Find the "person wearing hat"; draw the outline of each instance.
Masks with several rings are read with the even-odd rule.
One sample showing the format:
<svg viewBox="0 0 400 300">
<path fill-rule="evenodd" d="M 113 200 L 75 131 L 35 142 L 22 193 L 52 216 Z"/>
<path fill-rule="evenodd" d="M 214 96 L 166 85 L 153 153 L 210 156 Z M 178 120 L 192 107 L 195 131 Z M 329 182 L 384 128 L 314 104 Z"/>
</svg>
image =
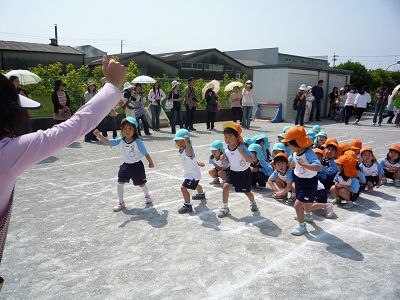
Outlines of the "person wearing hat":
<svg viewBox="0 0 400 300">
<path fill-rule="evenodd" d="M 382 179 L 382 184 L 386 184 L 388 178 L 394 180 L 394 184 L 397 188 L 398 187 L 400 186 L 400 145 L 396 144 L 389 147 L 389 150 L 387 155 L 386 158 L 382 159 L 380 163 L 384 171 L 384 176 Z"/>
<path fill-rule="evenodd" d="M 196 110 L 198 106 L 198 102 L 196 94 L 196 90 L 194 87 L 195 79 L 191 76 L 188 80 L 188 86 L 185 87 L 184 92 L 185 105 L 186 109 L 186 113 L 185 128 L 190 131 L 195 131 L 197 130 L 193 127 L 195 116 Z"/>
<path fill-rule="evenodd" d="M 224 150 L 222 141 L 218 140 L 214 140 L 216 141 L 213 141 L 209 150 L 211 150 L 211 154 L 209 159 L 209 163 L 213 165 L 213 168 L 209 170 L 209 174 L 214 179 L 209 183 L 213 185 L 216 184 L 220 184 L 219 178 L 223 179 L 222 180 L 221 186 L 223 186 L 227 176 L 227 174 L 229 171 L 229 164 L 220 160 L 221 155 L 222 155 Z"/>
<path fill-rule="evenodd" d="M 277 153 L 274 158 L 274 165 L 275 169 L 269 177 L 268 179 L 268 183 L 271 188 L 275 193 L 271 196 L 276 199 L 282 199 L 287 198 L 287 194 L 291 191 L 291 195 L 290 200 L 295 201 L 296 199 L 296 193 L 294 185 L 294 180 L 293 171 L 288 160 L 288 156 L 284 153 Z"/>
<path fill-rule="evenodd" d="M 192 145 L 190 138 L 190 132 L 185 129 L 179 129 L 176 133 L 174 139 L 176 146 L 179 150 L 179 154 L 181 162 L 183 167 L 184 173 L 184 180 L 181 186 L 181 191 L 183 195 L 184 200 L 184 204 L 178 211 L 180 214 L 193 212 L 192 204 L 190 202 L 190 195 L 188 190 L 196 190 L 197 194 L 191 197 L 194 200 L 201 200 L 205 199 L 205 193 L 202 188 L 199 182 L 201 178 L 201 172 L 200 167 L 204 167 L 206 164 L 197 161 Z"/>
<path fill-rule="evenodd" d="M 122 95 L 119 89 L 125 79 L 127 72 L 126 68 L 113 60 L 109 61 L 105 55 L 102 63 L 103 71 L 109 82 L 105 87 L 103 92 L 99 92 L 93 99 L 83 106 L 68 120 L 61 125 L 44 130 L 40 130 L 24 135 L 18 134 L 18 126 L 23 111 L 15 87 L 4 75 L 0 74 L 0 138 L 1 142 L 0 153 L 0 251 L 0 262 L 1 262 L 11 217 L 14 200 L 20 201 L 20 196 L 17 191 L 18 185 L 14 185 L 18 178 L 23 172 L 36 164 L 57 153 L 84 135 L 98 124 L 104 115 L 120 100 Z M 75 200 L 68 197 L 65 204 L 71 204 Z M 54 170 L 53 177 L 60 176 L 58 170 Z M 25 174 L 24 180 L 29 180 L 29 174 Z M 82 172 L 78 167 L 75 173 Z M 19 243 L 22 241 L 16 240 L 12 243 Z M 30 204 L 34 203 L 35 199 L 31 199 Z M 0 285 L 4 281 L 0 277 Z M 29 218 L 29 212 L 25 215 Z M 60 180 L 56 183 L 62 184 Z M 79 205 L 78 199 L 75 203 Z M 39 242 L 42 237 L 38 237 Z"/>
<path fill-rule="evenodd" d="M 314 148 L 313 150 L 317 157 L 323 167 L 322 168 L 317 174 L 317 179 L 318 177 L 319 182 L 325 182 L 328 176 L 328 172 L 327 168 L 323 166 L 324 163 L 324 157 L 325 153 L 324 150 L 323 150 L 319 148 Z"/>
<path fill-rule="evenodd" d="M 304 221 L 312 222 L 313 218 L 311 208 L 317 190 L 318 182 L 317 173 L 322 170 L 322 166 L 313 150 L 311 150 L 312 142 L 306 134 L 303 126 L 294 126 L 285 132 L 285 139 L 281 142 L 287 142 L 289 145 L 293 154 L 292 164 L 291 166 L 296 176 L 295 180 L 296 194 L 296 200 L 294 206 L 297 214 L 298 226 L 293 229 L 291 233 L 298 236 L 304 234 L 307 230 Z"/>
<path fill-rule="evenodd" d="M 27 134 L 32 132 L 32 128 L 31 121 L 28 111 L 26 108 L 22 107 L 23 111 L 23 115 L 21 119 L 19 131 L 23 134 Z M 9 77 L 10 82 L 12 82 L 18 94 L 27 98 L 29 98 L 28 96 L 28 92 L 25 90 L 21 88 L 21 84 L 18 76 L 13 75 Z"/>
<path fill-rule="evenodd" d="M 151 135 L 145 112 L 145 108 L 144 106 L 146 102 L 146 96 L 144 92 L 142 91 L 142 87 L 140 83 L 136 83 L 135 86 L 135 90 L 133 94 L 133 101 L 132 103 L 134 108 L 135 114 L 136 119 L 138 123 L 141 121 L 143 125 L 143 129 L 146 135 Z M 139 129 L 139 135 L 141 135 L 140 128 Z"/>
<path fill-rule="evenodd" d="M 361 161 L 360 149 L 362 148 L 362 141 L 357 139 L 355 139 L 351 141 L 351 150 L 356 154 L 357 158 L 357 159 L 360 163 Z"/>
<path fill-rule="evenodd" d="M 334 185 L 330 189 L 331 192 L 335 199 L 331 204 L 341 204 L 343 198 L 346 202 L 343 206 L 343 208 L 348 209 L 354 206 L 353 202 L 358 199 L 359 195 L 359 189 L 360 185 L 357 176 L 358 176 L 358 172 L 356 168 L 357 161 L 358 160 L 351 155 L 345 154 L 334 161 L 338 164 L 338 169 L 339 171 L 336 175 L 334 179 Z"/>
<path fill-rule="evenodd" d="M 93 81 L 89 81 L 87 84 L 87 90 L 84 94 L 84 98 L 85 104 L 89 102 L 96 94 L 97 93 L 95 84 Z M 94 135 L 93 133 L 94 129 L 91 130 L 91 131 L 86 134 L 84 140 L 85 142 L 98 141 L 98 140 Z"/>
<path fill-rule="evenodd" d="M 234 86 L 233 88 L 233 92 L 230 96 L 229 101 L 231 103 L 232 119 L 234 123 L 236 123 L 238 118 L 241 126 L 242 124 L 243 113 L 242 108 L 242 102 L 243 94 L 239 91 L 239 87 L 238 86 Z"/>
<path fill-rule="evenodd" d="M 295 102 L 296 102 L 297 112 L 295 120 L 295 125 L 305 126 L 304 125 L 304 118 L 306 106 L 307 88 L 303 83 L 299 88 L 299 90 L 296 95 Z"/>
<path fill-rule="evenodd" d="M 268 137 L 266 134 L 259 134 L 261 135 L 257 135 L 252 138 L 252 143 L 258 144 L 261 146 L 264 157 L 264 158 L 268 163 L 272 161 L 273 158 L 271 154 L 269 149 L 270 147 L 270 145 Z"/>
<path fill-rule="evenodd" d="M 58 122 L 56 123 L 60 123 L 70 118 L 72 114 L 71 107 L 70 109 L 71 102 L 68 93 L 63 89 L 66 85 L 65 83 L 60 80 L 56 80 L 54 84 L 54 89 L 52 93 L 52 100 L 54 107 L 54 114 L 53 118 Z"/>
<path fill-rule="evenodd" d="M 286 148 L 284 143 L 278 142 L 273 145 L 272 152 L 272 156 L 274 157 L 279 153 L 285 153 Z"/>
<path fill-rule="evenodd" d="M 250 165 L 250 169 L 252 173 L 251 187 L 255 187 L 258 191 L 265 191 L 266 183 L 270 175 L 272 174 L 273 170 L 272 166 L 266 161 L 264 156 L 262 147 L 258 144 L 251 144 L 247 149 L 252 153 L 253 157 L 253 161 Z M 258 188 L 257 186 L 258 183 Z"/>
<path fill-rule="evenodd" d="M 322 149 L 324 149 L 324 147 L 325 143 L 328 138 L 327 133 L 323 131 L 321 131 L 316 134 L 316 141 L 314 147 Z"/>
<path fill-rule="evenodd" d="M 148 97 L 148 98 L 151 102 L 150 109 L 151 107 L 152 123 L 152 127 L 153 131 L 160 131 L 159 118 L 160 118 L 161 110 L 162 106 L 161 105 L 162 101 L 166 98 L 164 91 L 160 88 L 160 84 L 157 80 L 153 85 L 153 87 L 150 91 Z"/>
<path fill-rule="evenodd" d="M 253 95 L 253 84 L 251 80 L 248 80 L 245 85 L 245 86 L 242 91 L 242 107 L 243 113 L 242 124 L 243 128 L 248 129 L 250 128 L 250 124 L 252 117 L 252 113 L 254 104 Z"/>
<path fill-rule="evenodd" d="M 174 134 L 176 133 L 176 121 L 178 120 L 179 125 L 181 130 L 184 126 L 183 127 L 182 114 L 182 105 L 181 103 L 182 99 L 179 93 L 179 90 L 180 82 L 179 82 L 175 80 L 171 82 L 171 89 L 172 89 L 169 93 L 168 98 L 168 102 L 173 104 L 172 105 L 171 109 L 170 107 L 171 114 L 171 118 L 170 122 L 171 126 L 171 133 Z"/>
<path fill-rule="evenodd" d="M 235 185 L 235 191 L 244 193 L 250 201 L 250 208 L 253 212 L 258 211 L 257 205 L 254 199 L 254 196 L 251 191 L 251 182 L 252 176 L 250 168 L 250 165 L 253 161 L 253 154 L 244 146 L 242 136 L 241 138 L 242 129 L 239 125 L 233 122 L 227 122 L 223 124 L 224 141 L 227 145 L 224 152 L 220 159 L 225 162 L 230 164 L 230 171 L 225 182 L 222 195 L 223 205 L 218 213 L 218 217 L 221 218 L 225 217 L 229 212 L 228 202 L 230 189 Z"/>
<path fill-rule="evenodd" d="M 394 94 L 392 94 L 388 96 L 388 105 L 387 103 L 386 110 L 387 110 L 385 114 L 383 114 L 382 119 L 389 117 L 387 124 L 392 124 L 392 121 L 395 116 L 395 109 L 394 104 L 396 99 L 396 95 L 395 97 L 391 96 Z"/>
<path fill-rule="evenodd" d="M 360 153 L 362 161 L 359 165 L 361 171 L 365 174 L 367 186 L 367 192 L 372 193 L 375 186 L 378 188 L 380 187 L 382 178 L 384 177 L 384 171 L 381 165 L 377 161 L 374 155 L 373 156 L 373 151 L 371 147 L 366 146 L 360 149 Z"/>
<path fill-rule="evenodd" d="M 97 128 L 94 133 L 102 142 L 113 147 L 118 147 L 124 161 L 122 165 L 120 165 L 118 173 L 117 187 L 118 203 L 114 206 L 113 211 L 116 212 L 120 211 L 125 208 L 124 195 L 124 185 L 132 180 L 134 186 L 140 186 L 144 194 L 144 199 L 146 204 L 150 204 L 152 200 L 150 195 L 148 186 L 146 184 L 147 181 L 144 166 L 142 160 L 143 156 L 146 157 L 149 164 L 149 168 L 154 168 L 154 164 L 151 157 L 148 153 L 144 144 L 139 138 L 137 120 L 131 117 L 127 117 L 121 120 L 121 133 L 122 137 L 110 140 L 100 134 Z"/>
<path fill-rule="evenodd" d="M 338 158 L 340 151 L 340 149 L 337 143 L 338 142 L 333 141 L 333 139 L 328 139 L 325 143 L 324 148 L 324 152 L 323 169 L 327 169 L 327 178 L 321 182 L 324 186 L 328 191 L 333 184 L 333 181 L 335 176 L 338 171 L 337 163 L 334 160 Z"/>
<path fill-rule="evenodd" d="M 123 103 L 122 107 L 125 109 L 125 113 L 127 117 L 130 116 L 128 117 L 136 118 L 135 113 L 135 108 L 133 102 L 135 99 L 133 96 L 134 90 L 135 92 L 135 87 L 130 84 L 132 83 L 126 82 L 124 83 L 123 92 Z"/>
</svg>

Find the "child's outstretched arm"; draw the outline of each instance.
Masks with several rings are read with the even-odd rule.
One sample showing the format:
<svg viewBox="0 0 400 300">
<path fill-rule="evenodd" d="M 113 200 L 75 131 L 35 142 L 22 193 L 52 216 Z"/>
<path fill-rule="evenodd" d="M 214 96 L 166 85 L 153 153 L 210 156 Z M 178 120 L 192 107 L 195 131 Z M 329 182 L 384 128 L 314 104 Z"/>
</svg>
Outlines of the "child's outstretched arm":
<svg viewBox="0 0 400 300">
<path fill-rule="evenodd" d="M 93 132 L 93 133 L 99 140 L 108 145 L 110 145 L 110 143 L 109 139 L 105 138 L 102 134 L 101 135 L 98 129 L 95 129 Z"/>
<path fill-rule="evenodd" d="M 149 168 L 154 168 L 154 164 L 150 155 L 148 154 L 145 155 L 145 156 L 148 161 L 149 165 Z"/>
<path fill-rule="evenodd" d="M 190 140 L 188 136 L 184 136 L 184 139 L 185 143 L 188 156 L 191 157 L 193 156 L 193 150 L 190 144 Z"/>
</svg>

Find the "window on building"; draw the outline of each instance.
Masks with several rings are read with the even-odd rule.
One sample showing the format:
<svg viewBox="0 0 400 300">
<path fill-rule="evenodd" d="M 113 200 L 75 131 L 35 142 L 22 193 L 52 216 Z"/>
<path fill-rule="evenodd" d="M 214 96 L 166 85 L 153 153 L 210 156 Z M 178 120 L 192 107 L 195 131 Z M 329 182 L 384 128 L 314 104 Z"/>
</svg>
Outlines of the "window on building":
<svg viewBox="0 0 400 300">
<path fill-rule="evenodd" d="M 233 72 L 234 71 L 234 67 L 232 66 L 226 66 L 225 69 L 226 72 Z"/>
<path fill-rule="evenodd" d="M 203 64 L 201 63 L 193 63 L 192 66 L 193 64 L 193 69 L 198 70 L 202 70 L 203 68 Z"/>
<path fill-rule="evenodd" d="M 223 72 L 224 71 L 224 67 L 223 65 L 209 64 L 204 64 L 204 70 L 213 71 L 219 71 Z"/>
<path fill-rule="evenodd" d="M 188 63 L 182 62 L 181 64 L 181 68 L 184 69 L 192 69 L 192 63 Z"/>
<path fill-rule="evenodd" d="M 287 57 L 286 56 L 286 60 L 285 58 L 286 62 L 291 62 L 293 60 L 291 58 Z"/>
</svg>

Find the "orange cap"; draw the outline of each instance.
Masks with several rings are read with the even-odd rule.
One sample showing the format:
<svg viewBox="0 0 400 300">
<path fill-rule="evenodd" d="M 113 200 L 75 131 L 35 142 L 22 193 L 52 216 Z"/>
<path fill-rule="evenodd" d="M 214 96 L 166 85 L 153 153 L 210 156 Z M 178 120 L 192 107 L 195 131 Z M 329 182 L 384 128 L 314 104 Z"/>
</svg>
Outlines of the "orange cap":
<svg viewBox="0 0 400 300">
<path fill-rule="evenodd" d="M 344 168 L 344 174 L 349 177 L 356 177 L 358 176 L 358 172 L 356 168 L 357 160 L 353 156 L 349 155 L 343 155 L 334 161 L 337 162 L 335 163 L 342 165 Z"/>
<path fill-rule="evenodd" d="M 290 128 L 285 132 L 285 138 L 280 142 L 284 143 L 288 142 L 292 140 L 295 140 L 299 146 L 301 148 L 305 149 L 311 146 L 313 143 L 309 137 L 307 135 L 304 129 L 304 127 L 298 125 Z"/>
<path fill-rule="evenodd" d="M 394 150 L 400 153 L 400 145 L 396 144 L 392 145 L 389 149 L 390 150 Z"/>
<path fill-rule="evenodd" d="M 355 159 L 357 160 L 357 154 L 353 151 L 347 151 L 342 155 L 346 155 L 351 156 Z"/>
<path fill-rule="evenodd" d="M 369 152 L 373 153 L 373 151 L 371 147 L 366 146 L 360 149 L 360 154 L 361 154 L 365 151 L 371 151 Z"/>
<path fill-rule="evenodd" d="M 331 143 L 334 142 L 332 143 L 336 144 L 336 148 L 339 144 L 338 141 L 336 139 L 332 138 L 328 138 L 325 142 L 325 146 L 326 146 Z"/>
<path fill-rule="evenodd" d="M 242 129 L 239 124 L 232 122 L 225 122 L 222 127 L 223 129 L 230 128 L 238 132 L 238 134 L 239 142 L 243 144 L 243 138 L 241 137 Z"/>
<path fill-rule="evenodd" d="M 348 150 L 351 150 L 351 145 L 350 145 L 347 143 L 342 143 L 340 144 L 339 145 L 339 146 L 341 150 L 341 152 L 342 154 Z"/>
<path fill-rule="evenodd" d="M 320 155 L 325 156 L 325 152 L 321 149 L 319 148 L 315 148 L 313 149 L 314 153 L 322 154 Z"/>
<path fill-rule="evenodd" d="M 362 147 L 362 142 L 360 140 L 354 139 L 356 140 L 352 140 L 351 143 L 351 149 L 356 150 L 360 150 Z"/>
<path fill-rule="evenodd" d="M 286 159 L 288 167 L 290 167 L 290 162 L 288 160 L 288 156 L 283 152 L 281 152 L 277 154 L 274 156 L 274 159 L 276 159 L 276 157 L 284 157 Z"/>
</svg>

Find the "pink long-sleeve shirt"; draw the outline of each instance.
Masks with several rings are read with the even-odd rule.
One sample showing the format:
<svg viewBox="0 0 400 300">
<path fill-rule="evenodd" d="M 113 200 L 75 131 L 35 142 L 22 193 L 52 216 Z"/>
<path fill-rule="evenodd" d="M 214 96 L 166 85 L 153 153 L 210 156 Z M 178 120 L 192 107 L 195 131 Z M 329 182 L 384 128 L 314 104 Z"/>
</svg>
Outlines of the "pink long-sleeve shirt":
<svg viewBox="0 0 400 300">
<path fill-rule="evenodd" d="M 97 126 L 100 122 L 116 105 L 122 97 L 120 90 L 114 85 L 107 83 L 91 100 L 83 106 L 68 120 L 51 128 L 44 131 L 40 130 L 36 132 L 14 138 L 5 138 L 0 141 L 0 219 L 5 215 L 17 177 L 30 167 L 64 148 Z"/>
</svg>

